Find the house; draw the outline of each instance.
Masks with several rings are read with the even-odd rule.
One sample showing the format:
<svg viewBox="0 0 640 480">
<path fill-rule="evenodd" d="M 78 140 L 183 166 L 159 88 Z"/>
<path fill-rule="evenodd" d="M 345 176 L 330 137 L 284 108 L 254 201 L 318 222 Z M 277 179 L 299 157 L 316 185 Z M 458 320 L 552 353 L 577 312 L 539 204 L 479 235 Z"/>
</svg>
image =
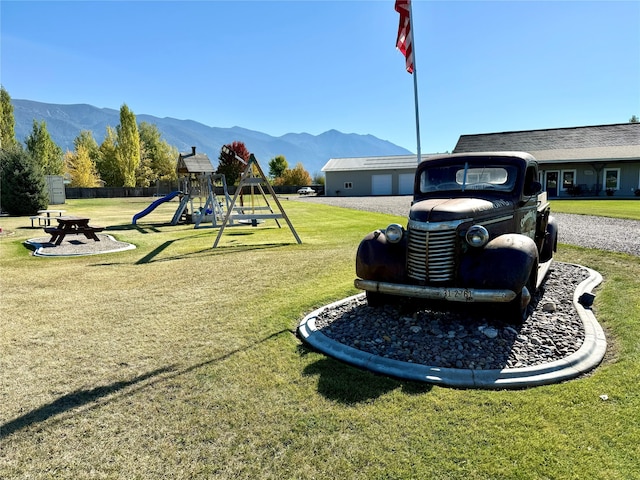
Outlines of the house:
<svg viewBox="0 0 640 480">
<path fill-rule="evenodd" d="M 415 172 L 417 165 L 417 155 L 404 155 L 402 156 L 360 157 L 352 158 L 331 158 L 322 169 L 325 174 L 325 196 L 358 196 L 381 195 L 413 195 L 413 188 Z M 420 158 L 424 159 L 429 156 L 426 155 Z"/>
<path fill-rule="evenodd" d="M 617 198 L 629 198 L 640 194 L 640 169 L 640 123 L 617 124 L 483 134 L 461 135 L 453 153 L 487 151 L 525 151 L 533 155 L 539 162 L 540 180 L 549 197 L 598 196 L 603 192 Z"/>
<path fill-rule="evenodd" d="M 539 162 L 540 181 L 551 198 L 576 196 L 592 197 L 610 195 L 616 198 L 632 198 L 640 195 L 640 123 L 617 124 L 466 135 L 460 136 L 453 153 L 489 151 L 524 151 L 533 155 Z M 407 195 L 413 193 L 413 178 L 417 164 L 417 155 L 349 158 L 334 158 L 329 160 L 322 170 L 325 174 L 325 190 L 327 196 Z M 427 159 L 434 154 L 422 155 L 422 160 Z"/>
</svg>

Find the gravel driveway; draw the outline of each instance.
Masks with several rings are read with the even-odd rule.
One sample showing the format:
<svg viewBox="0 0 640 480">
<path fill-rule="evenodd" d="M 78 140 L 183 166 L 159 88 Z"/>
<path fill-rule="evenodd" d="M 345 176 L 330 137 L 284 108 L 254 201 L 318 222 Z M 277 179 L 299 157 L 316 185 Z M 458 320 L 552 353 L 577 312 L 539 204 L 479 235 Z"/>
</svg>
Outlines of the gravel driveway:
<svg viewBox="0 0 640 480">
<path fill-rule="evenodd" d="M 551 213 L 557 219 L 559 227 L 559 242 L 574 245 L 630 254 L 640 256 L 640 221 L 593 216 L 555 213 Z M 406 217 L 411 204 L 412 196 L 378 196 L 356 197 L 336 197 L 313 196 L 309 197 L 299 197 L 300 201 L 320 203 L 340 207 L 392 214 Z M 295 196 L 289 198 L 299 200 Z"/>
</svg>

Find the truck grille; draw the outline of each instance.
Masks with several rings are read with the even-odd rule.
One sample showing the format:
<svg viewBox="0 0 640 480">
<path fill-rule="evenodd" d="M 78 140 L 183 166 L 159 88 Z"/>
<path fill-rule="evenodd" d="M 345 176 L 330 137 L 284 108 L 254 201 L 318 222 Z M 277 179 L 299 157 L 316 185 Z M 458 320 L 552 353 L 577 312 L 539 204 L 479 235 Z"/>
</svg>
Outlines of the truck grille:
<svg viewBox="0 0 640 480">
<path fill-rule="evenodd" d="M 427 229 L 416 228 L 416 225 L 410 225 L 408 232 L 407 270 L 409 277 L 422 282 L 445 282 L 453 280 L 455 263 L 455 250 L 456 228 L 443 229 L 436 224 L 421 224 Z"/>
</svg>

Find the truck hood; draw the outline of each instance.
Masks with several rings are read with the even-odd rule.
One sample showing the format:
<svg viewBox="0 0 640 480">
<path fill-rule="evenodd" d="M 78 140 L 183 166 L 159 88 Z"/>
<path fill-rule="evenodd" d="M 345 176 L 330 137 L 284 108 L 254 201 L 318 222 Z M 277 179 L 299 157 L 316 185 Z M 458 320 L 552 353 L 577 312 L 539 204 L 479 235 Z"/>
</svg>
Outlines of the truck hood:
<svg viewBox="0 0 640 480">
<path fill-rule="evenodd" d="M 482 217 L 484 212 L 488 215 L 492 215 L 505 210 L 514 209 L 513 201 L 500 199 L 492 201 L 476 198 L 454 198 L 452 199 L 430 199 L 420 201 L 412 205 L 409 214 L 411 220 L 422 222 L 439 222 Z"/>
</svg>

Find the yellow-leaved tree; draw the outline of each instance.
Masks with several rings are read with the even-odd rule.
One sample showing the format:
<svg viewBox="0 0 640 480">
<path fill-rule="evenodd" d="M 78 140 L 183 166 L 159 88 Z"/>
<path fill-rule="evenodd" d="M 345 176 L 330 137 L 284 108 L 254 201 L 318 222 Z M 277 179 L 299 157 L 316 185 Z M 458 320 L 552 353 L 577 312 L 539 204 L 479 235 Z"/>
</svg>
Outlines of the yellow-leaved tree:
<svg viewBox="0 0 640 480">
<path fill-rule="evenodd" d="M 65 154 L 65 169 L 71 180 L 70 187 L 96 187 L 100 186 L 100 179 L 94 162 L 91 158 L 88 149 L 83 145 L 78 145 L 77 149 L 73 152 L 69 151 Z"/>
<path fill-rule="evenodd" d="M 305 170 L 303 164 L 299 162 L 293 169 L 287 169 L 283 172 L 282 177 L 282 185 L 305 186 L 312 185 L 312 180 L 310 174 Z"/>
<path fill-rule="evenodd" d="M 117 137 L 116 152 L 117 163 L 123 179 L 123 187 L 136 187 L 136 172 L 140 163 L 141 158 L 140 151 L 140 141 L 135 114 L 130 110 L 126 104 L 122 104 L 120 111 L 120 123 L 116 128 Z"/>
</svg>

